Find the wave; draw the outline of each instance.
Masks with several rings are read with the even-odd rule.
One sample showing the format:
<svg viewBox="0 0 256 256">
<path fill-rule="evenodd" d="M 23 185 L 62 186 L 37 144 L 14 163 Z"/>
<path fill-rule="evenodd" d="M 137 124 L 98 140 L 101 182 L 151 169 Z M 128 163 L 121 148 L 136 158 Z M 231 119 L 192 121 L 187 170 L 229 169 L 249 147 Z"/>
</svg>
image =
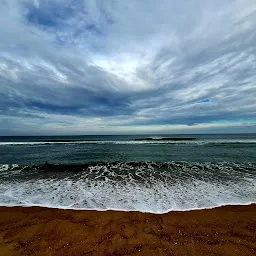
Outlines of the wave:
<svg viewBox="0 0 256 256">
<path fill-rule="evenodd" d="M 54 165 L 48 164 L 36 166 L 0 165 L 0 205 L 11 206 L 42 206 L 54 208 L 97 210 L 113 210 L 136 211 L 158 213 L 163 213 L 174 210 L 182 211 L 196 209 L 211 208 L 223 205 L 256 203 L 256 165 L 252 163 L 198 163 L 176 162 L 157 163 L 153 162 L 106 162 L 83 165 Z"/>
<path fill-rule="evenodd" d="M 33 141 L 29 142 L 0 142 L 0 146 L 8 146 L 12 145 L 16 146 L 27 145 L 39 145 L 37 146 L 44 145 L 65 144 L 118 144 L 122 145 L 129 144 L 127 145 L 148 144 L 157 144 L 155 145 L 162 144 L 187 144 L 200 145 L 215 144 L 213 145 L 220 144 L 256 144 L 256 140 L 246 139 L 248 140 L 225 140 L 221 139 L 223 140 L 206 140 L 208 141 L 200 140 L 182 141 L 154 140 L 142 140 L 114 141 L 109 141 L 111 140 L 103 141 L 89 141 L 91 140 L 85 141 L 41 141 L 37 142 Z"/>
</svg>

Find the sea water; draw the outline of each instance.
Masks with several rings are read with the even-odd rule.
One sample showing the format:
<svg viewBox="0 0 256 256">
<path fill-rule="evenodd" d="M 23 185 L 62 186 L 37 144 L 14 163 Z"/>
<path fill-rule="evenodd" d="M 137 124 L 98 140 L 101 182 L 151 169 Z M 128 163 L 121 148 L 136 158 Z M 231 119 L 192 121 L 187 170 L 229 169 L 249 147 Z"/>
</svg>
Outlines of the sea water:
<svg viewBox="0 0 256 256">
<path fill-rule="evenodd" d="M 0 137 L 0 206 L 42 206 L 69 209 L 118 210 L 161 213 L 176 210 L 186 210 L 208 208 L 231 204 L 245 204 L 256 203 L 256 134 L 235 134 L 231 135 L 176 135 L 96 136 Z M 166 140 L 158 140 L 163 137 L 174 137 L 182 138 L 178 141 Z M 144 137 L 155 138 L 152 140 L 135 140 Z M 192 137 L 196 140 L 182 140 L 183 137 Z"/>
</svg>

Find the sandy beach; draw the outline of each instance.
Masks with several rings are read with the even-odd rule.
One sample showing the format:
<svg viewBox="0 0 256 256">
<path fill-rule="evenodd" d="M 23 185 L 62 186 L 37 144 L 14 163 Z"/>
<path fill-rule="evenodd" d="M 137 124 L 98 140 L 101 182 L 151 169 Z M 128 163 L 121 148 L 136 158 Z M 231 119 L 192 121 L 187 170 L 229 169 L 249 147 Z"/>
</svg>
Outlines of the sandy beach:
<svg viewBox="0 0 256 256">
<path fill-rule="evenodd" d="M 228 206 L 212 209 L 181 212 L 170 212 L 166 214 L 155 214 L 135 212 L 105 211 L 106 212 L 90 211 L 65 210 L 36 207 L 25 208 L 21 207 L 0 207 L 0 255 L 7 255 L 244 255 L 256 255 L 256 204 L 246 206 Z"/>
</svg>

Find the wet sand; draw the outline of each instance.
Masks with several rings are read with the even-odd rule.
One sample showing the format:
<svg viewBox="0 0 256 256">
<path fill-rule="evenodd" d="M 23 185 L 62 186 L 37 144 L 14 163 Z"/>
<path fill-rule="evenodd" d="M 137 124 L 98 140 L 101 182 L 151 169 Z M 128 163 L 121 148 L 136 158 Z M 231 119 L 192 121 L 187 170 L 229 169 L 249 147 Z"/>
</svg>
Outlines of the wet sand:
<svg viewBox="0 0 256 256">
<path fill-rule="evenodd" d="M 105 211 L 107 212 L 62 210 L 36 207 L 25 208 L 19 207 L 0 207 L 0 255 L 120 255 L 215 255 L 256 255 L 256 204 L 248 206 L 228 206 L 207 210 L 200 210 L 184 212 L 172 212 L 165 214 L 154 214 L 134 212 Z"/>
</svg>

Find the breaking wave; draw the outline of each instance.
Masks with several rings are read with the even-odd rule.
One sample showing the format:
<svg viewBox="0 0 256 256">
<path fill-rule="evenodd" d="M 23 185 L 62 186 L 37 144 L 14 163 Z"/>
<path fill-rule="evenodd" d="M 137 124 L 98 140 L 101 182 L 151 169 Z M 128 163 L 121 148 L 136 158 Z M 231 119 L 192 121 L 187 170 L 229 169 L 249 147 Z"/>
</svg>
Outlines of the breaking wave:
<svg viewBox="0 0 256 256">
<path fill-rule="evenodd" d="M 209 208 L 230 204 L 248 204 L 256 202 L 256 163 L 198 163 L 176 162 L 157 163 L 153 162 L 103 162 L 83 165 L 56 165 L 48 164 L 32 166 L 0 165 L 0 205 L 7 206 L 44 206 L 48 207 L 70 209 L 117 210 L 162 213 L 174 210 L 185 210 Z"/>
</svg>

